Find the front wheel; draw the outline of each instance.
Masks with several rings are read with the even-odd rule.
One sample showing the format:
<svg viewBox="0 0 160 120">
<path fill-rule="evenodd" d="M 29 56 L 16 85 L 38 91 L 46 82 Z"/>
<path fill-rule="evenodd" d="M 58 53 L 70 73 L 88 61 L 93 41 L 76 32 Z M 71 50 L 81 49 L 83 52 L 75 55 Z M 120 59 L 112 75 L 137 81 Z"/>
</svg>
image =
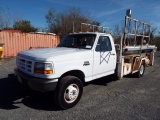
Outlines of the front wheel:
<svg viewBox="0 0 160 120">
<path fill-rule="evenodd" d="M 138 72 L 134 74 L 136 75 L 135 76 L 139 78 L 143 76 L 145 71 L 145 62 L 143 60 L 142 62 Z"/>
<path fill-rule="evenodd" d="M 82 82 L 79 78 L 72 76 L 66 76 L 61 79 L 59 84 L 55 92 L 55 99 L 57 104 L 63 109 L 67 109 L 72 107 L 76 105 L 79 101 L 82 95 L 83 91 L 83 86 Z"/>
</svg>

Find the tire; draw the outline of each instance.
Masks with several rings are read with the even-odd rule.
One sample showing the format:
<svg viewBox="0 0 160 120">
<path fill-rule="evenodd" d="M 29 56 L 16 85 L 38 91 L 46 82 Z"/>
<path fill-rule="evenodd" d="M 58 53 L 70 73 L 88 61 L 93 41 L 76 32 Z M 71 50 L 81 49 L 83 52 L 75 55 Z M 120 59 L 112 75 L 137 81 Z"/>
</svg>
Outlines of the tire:
<svg viewBox="0 0 160 120">
<path fill-rule="evenodd" d="M 142 62 L 138 72 L 136 73 L 135 74 L 136 77 L 139 78 L 143 76 L 145 71 L 145 62 L 143 60 Z"/>
<path fill-rule="evenodd" d="M 60 81 L 60 82 L 55 91 L 55 101 L 59 107 L 61 107 L 63 109 L 68 109 L 74 107 L 79 101 L 82 95 L 83 91 L 83 86 L 82 82 L 79 78 L 72 76 L 67 76 L 63 77 Z"/>
</svg>

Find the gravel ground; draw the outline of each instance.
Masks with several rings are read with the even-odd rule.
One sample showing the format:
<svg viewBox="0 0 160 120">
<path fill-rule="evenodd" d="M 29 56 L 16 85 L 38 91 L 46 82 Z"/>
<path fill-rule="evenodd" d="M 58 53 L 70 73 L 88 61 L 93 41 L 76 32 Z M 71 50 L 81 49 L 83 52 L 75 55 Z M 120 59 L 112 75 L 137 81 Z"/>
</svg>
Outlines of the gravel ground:
<svg viewBox="0 0 160 120">
<path fill-rule="evenodd" d="M 160 120 L 160 52 L 156 52 L 155 59 L 155 64 L 151 67 L 147 67 L 144 76 L 141 78 L 134 78 L 130 76 L 126 76 L 123 80 L 116 80 L 113 75 L 96 80 L 84 86 L 84 91 L 81 99 L 79 103 L 75 107 L 68 110 L 62 110 L 57 107 L 53 101 L 53 93 L 51 92 L 47 93 L 43 93 L 34 91 L 27 92 L 23 90 L 21 85 L 18 83 L 16 78 L 13 73 L 13 70 L 15 66 L 15 58 L 2 59 L 2 64 L 0 67 L 0 120 L 60 120 L 64 119 L 71 120 L 84 120 L 88 119 L 115 120 Z"/>
</svg>

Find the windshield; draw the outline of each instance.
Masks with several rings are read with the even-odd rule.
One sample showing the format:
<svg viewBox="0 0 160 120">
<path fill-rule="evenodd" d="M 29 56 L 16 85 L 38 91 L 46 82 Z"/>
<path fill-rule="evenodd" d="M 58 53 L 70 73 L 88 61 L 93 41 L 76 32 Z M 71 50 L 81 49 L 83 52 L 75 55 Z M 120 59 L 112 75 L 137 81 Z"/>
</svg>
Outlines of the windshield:
<svg viewBox="0 0 160 120">
<path fill-rule="evenodd" d="M 57 47 L 64 47 L 73 48 L 88 49 L 92 49 L 95 39 L 96 35 L 94 34 L 76 34 L 72 35 L 68 35 L 65 37 L 63 39 Z"/>
</svg>

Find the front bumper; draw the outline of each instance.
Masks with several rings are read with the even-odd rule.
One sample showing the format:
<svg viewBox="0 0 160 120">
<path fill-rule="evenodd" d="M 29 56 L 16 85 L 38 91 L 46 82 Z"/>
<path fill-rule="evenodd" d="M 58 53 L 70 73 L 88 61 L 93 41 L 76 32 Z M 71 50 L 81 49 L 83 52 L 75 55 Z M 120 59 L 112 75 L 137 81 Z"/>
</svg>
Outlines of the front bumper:
<svg viewBox="0 0 160 120">
<path fill-rule="evenodd" d="M 24 84 L 28 84 L 30 88 L 38 91 L 54 91 L 56 87 L 58 82 L 58 78 L 53 79 L 49 79 L 45 78 L 47 79 L 42 78 L 34 77 L 23 72 L 17 68 L 14 69 L 14 74 L 20 77 L 21 78 L 21 82 Z"/>
</svg>

